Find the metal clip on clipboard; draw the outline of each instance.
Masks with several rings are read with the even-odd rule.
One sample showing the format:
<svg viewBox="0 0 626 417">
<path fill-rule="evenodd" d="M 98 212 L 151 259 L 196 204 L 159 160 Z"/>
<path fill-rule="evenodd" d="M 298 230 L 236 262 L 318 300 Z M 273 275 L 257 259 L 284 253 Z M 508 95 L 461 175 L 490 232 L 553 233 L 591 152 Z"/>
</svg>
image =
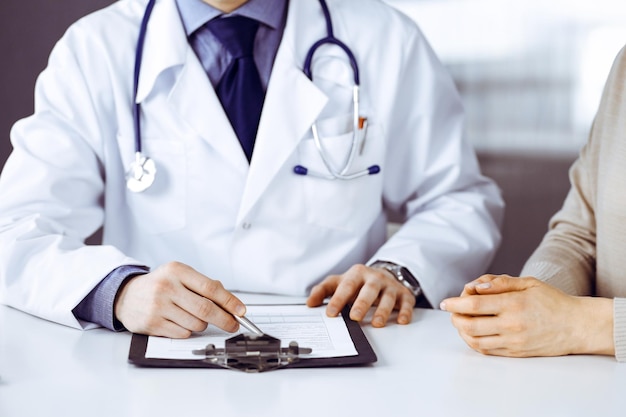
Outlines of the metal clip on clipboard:
<svg viewBox="0 0 626 417">
<path fill-rule="evenodd" d="M 196 355 L 205 355 L 204 361 L 224 368 L 238 370 L 250 373 L 258 373 L 278 369 L 298 361 L 301 354 L 311 354 L 312 348 L 300 348 L 297 342 L 291 341 L 288 347 L 281 348 L 281 340 L 265 334 L 259 335 L 244 333 L 225 340 L 225 348 L 217 348 L 212 344 L 207 345 L 204 349 L 196 349 L 191 352 Z"/>
</svg>

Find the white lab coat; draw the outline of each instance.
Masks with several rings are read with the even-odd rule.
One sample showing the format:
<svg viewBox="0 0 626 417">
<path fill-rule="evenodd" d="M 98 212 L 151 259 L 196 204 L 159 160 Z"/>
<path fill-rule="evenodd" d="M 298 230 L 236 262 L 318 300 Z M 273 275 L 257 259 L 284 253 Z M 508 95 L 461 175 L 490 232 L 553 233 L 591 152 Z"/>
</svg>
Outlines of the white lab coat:
<svg viewBox="0 0 626 417">
<path fill-rule="evenodd" d="M 310 127 L 318 119 L 325 145 L 339 163 L 349 146 L 350 132 L 352 71 L 344 54 L 335 47 L 323 47 L 315 57 L 313 83 L 301 71 L 307 49 L 327 31 L 317 0 L 291 0 L 285 32 L 270 79 L 252 160 L 249 165 L 212 87 L 187 41 L 174 0 L 158 0 L 148 27 L 137 99 L 142 105 L 143 149 L 156 162 L 158 173 L 154 186 L 140 194 L 127 191 L 124 174 L 134 157 L 132 113 L 132 77 L 138 29 L 147 0 L 122 0 L 75 23 L 55 47 L 48 66 L 37 81 L 35 114 L 17 123 L 12 131 L 13 150 L 0 180 L 0 302 L 47 319 L 75 327 L 86 327 L 70 311 L 112 270 L 127 263 L 154 267 L 172 260 L 183 262 L 237 291 L 303 295 L 328 274 L 345 272 L 351 265 L 381 259 L 407 266 L 419 280 L 428 299 L 435 306 L 445 297 L 460 293 L 463 284 L 485 271 L 499 242 L 499 227 L 503 206 L 497 187 L 479 173 L 475 155 L 463 136 L 463 110 L 455 87 L 414 23 L 378 0 L 329 0 L 336 36 L 350 46 L 360 64 L 362 112 L 369 120 L 365 149 L 355 162 L 354 170 L 379 163 L 382 173 L 348 181 L 331 181 L 292 174 L 294 165 L 325 171 L 312 139 Z M 385 244 L 388 219 L 403 221 L 403 227 Z M 84 240 L 102 226 L 103 245 L 85 247 Z"/>
</svg>

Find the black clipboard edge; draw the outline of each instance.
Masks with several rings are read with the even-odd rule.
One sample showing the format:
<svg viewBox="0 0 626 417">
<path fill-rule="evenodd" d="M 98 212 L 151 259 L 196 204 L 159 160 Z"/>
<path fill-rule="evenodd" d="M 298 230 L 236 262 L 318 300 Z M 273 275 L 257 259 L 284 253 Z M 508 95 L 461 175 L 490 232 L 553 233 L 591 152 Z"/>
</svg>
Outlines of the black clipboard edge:
<svg viewBox="0 0 626 417">
<path fill-rule="evenodd" d="M 285 367 L 287 368 L 339 367 L 364 365 L 373 363 L 377 361 L 377 357 L 374 351 L 366 337 L 359 323 L 349 319 L 349 308 L 347 305 L 342 312 L 342 316 L 357 351 L 357 355 L 340 357 L 303 359 Z M 218 368 L 223 369 L 220 366 L 208 363 L 201 360 L 177 359 L 145 358 L 145 355 L 149 336 L 133 333 L 129 351 L 128 362 L 134 365 L 142 367 L 177 368 Z"/>
</svg>

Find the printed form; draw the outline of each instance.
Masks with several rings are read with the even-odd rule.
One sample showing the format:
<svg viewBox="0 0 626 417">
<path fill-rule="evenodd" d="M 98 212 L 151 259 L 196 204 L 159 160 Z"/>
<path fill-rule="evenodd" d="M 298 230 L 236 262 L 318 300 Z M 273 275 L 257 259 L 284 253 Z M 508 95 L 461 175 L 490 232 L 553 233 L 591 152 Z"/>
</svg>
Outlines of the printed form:
<svg viewBox="0 0 626 417">
<path fill-rule="evenodd" d="M 357 356 L 357 352 L 344 320 L 341 316 L 333 318 L 325 316 L 325 306 L 310 308 L 305 305 L 252 305 L 248 304 L 246 317 L 253 322 L 265 333 L 281 340 L 281 346 L 286 348 L 291 341 L 296 341 L 300 347 L 312 348 L 312 352 L 306 358 L 322 358 L 352 356 Z M 205 348 L 207 344 L 214 344 L 216 348 L 224 348 L 225 340 L 238 334 L 227 333 L 211 325 L 203 333 L 194 333 L 189 339 L 173 339 L 153 336 L 149 337 L 145 354 L 146 358 L 191 360 L 195 359 L 201 360 L 204 356 L 192 354 L 192 350 Z M 241 327 L 240 332 L 246 330 Z"/>
</svg>

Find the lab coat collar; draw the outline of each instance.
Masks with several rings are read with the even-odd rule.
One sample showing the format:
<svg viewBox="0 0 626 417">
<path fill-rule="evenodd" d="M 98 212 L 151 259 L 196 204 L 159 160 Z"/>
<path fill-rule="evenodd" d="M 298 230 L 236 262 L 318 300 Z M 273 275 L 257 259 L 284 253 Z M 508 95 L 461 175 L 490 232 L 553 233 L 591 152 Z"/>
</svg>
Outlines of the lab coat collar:
<svg viewBox="0 0 626 417">
<path fill-rule="evenodd" d="M 188 43 L 183 25 L 180 19 L 175 0 L 162 0 L 156 2 L 148 24 L 144 45 L 144 49 L 137 93 L 135 99 L 137 103 L 144 101 L 154 87 L 157 77 L 168 68 L 184 64 L 187 58 Z"/>
<path fill-rule="evenodd" d="M 200 62 L 188 42 L 175 0 L 161 0 L 156 3 L 149 21 L 145 41 L 143 58 L 136 102 L 143 102 L 156 86 L 157 78 L 166 71 L 172 70 L 173 82 L 167 95 L 170 108 L 200 136 L 205 140 L 226 160 L 230 162 L 241 175 L 247 175 L 248 163 L 234 131 Z"/>
</svg>

